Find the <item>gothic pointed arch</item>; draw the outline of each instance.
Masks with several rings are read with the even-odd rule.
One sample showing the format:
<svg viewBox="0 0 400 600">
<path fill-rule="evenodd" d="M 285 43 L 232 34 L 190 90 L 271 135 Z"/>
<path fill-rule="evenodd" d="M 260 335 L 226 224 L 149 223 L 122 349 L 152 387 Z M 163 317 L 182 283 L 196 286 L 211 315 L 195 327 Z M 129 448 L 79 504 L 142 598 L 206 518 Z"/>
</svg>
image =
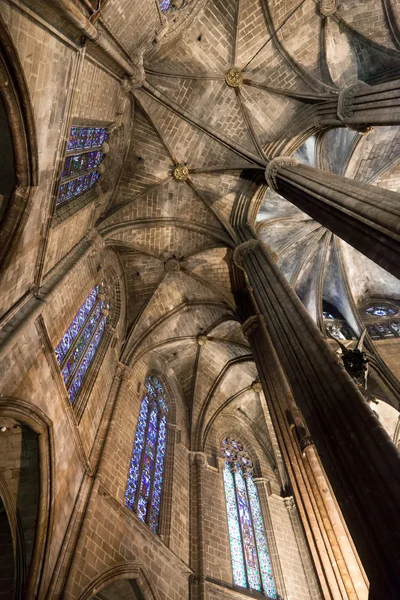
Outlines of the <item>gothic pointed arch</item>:
<svg viewBox="0 0 400 600">
<path fill-rule="evenodd" d="M 35 405 L 19 398 L 3 396 L 0 400 L 0 417 L 2 450 L 0 460 L 1 473 L 0 482 L 0 494 L 5 513 L 8 519 L 14 552 L 14 598 L 30 600 L 37 598 L 43 584 L 42 577 L 47 554 L 47 544 L 53 521 L 52 482 L 54 469 L 53 462 L 53 435 L 52 424 L 48 417 Z M 19 445 L 22 453 L 17 459 L 15 455 Z M 12 448 L 12 454 L 7 456 L 6 447 Z M 13 483 L 13 476 L 18 476 L 17 487 Z"/>
<path fill-rule="evenodd" d="M 116 565 L 102 572 L 92 581 L 88 585 L 77 600 L 91 600 L 96 598 L 96 594 L 98 594 L 116 582 L 123 580 L 134 582 L 136 589 L 140 590 L 140 594 L 139 598 L 143 598 L 143 600 L 160 600 L 159 595 L 155 589 L 151 584 L 145 568 L 140 562 L 128 561 Z"/>
<path fill-rule="evenodd" d="M 11 252 L 26 221 L 29 212 L 33 189 L 38 184 L 38 161 L 36 135 L 31 101 L 20 60 L 12 39 L 4 22 L 0 16 L 0 129 L 2 165 L 0 171 L 0 263 L 4 263 Z"/>
</svg>

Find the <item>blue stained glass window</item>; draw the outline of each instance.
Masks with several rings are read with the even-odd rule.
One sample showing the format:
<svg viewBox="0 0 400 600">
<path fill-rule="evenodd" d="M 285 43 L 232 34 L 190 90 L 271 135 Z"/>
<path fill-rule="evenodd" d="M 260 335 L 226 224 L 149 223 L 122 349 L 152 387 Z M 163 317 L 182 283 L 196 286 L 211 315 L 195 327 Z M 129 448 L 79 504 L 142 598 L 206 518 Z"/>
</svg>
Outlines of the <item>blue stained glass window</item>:
<svg viewBox="0 0 400 600">
<path fill-rule="evenodd" d="M 166 417 L 168 410 L 164 388 L 159 379 L 153 376 L 148 376 L 145 381 L 146 391 L 141 404 L 129 471 L 125 497 L 126 506 L 135 511 L 141 520 L 149 524 L 154 533 L 158 531 L 162 491 L 162 487 L 166 446 L 167 421 Z"/>
<path fill-rule="evenodd" d="M 67 148 L 67 153 L 64 163 L 57 200 L 57 206 L 82 194 L 95 185 L 99 177 L 98 168 L 104 157 L 101 147 L 106 140 L 108 136 L 105 128 L 91 127 L 71 127 Z"/>
<path fill-rule="evenodd" d="M 239 442 L 227 437 L 222 444 L 222 453 L 225 459 L 225 465 L 223 474 L 232 564 L 233 580 L 235 585 L 264 593 L 269 598 L 273 599 L 277 598 L 259 500 L 257 490 L 253 480 L 252 469 L 253 465 L 244 447 Z"/>
<path fill-rule="evenodd" d="M 103 296 L 100 292 L 100 286 L 96 285 L 91 291 L 78 313 L 56 348 L 55 352 L 68 393 L 71 403 L 74 402 L 103 335 L 107 321 L 108 307 L 104 301 Z"/>
</svg>

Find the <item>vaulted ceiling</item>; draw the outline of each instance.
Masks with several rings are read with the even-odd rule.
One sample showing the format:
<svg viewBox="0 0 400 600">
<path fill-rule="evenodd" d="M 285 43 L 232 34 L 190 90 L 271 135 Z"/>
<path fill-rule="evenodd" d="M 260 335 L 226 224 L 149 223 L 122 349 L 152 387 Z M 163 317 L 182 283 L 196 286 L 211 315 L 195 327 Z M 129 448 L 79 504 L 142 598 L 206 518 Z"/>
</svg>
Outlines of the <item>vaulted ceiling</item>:
<svg viewBox="0 0 400 600">
<path fill-rule="evenodd" d="M 336 93 L 339 88 L 358 79 L 371 83 L 400 68 L 399 41 L 395 29 L 388 28 L 384 10 L 386 2 L 343 0 L 334 17 L 324 18 L 314 0 L 212 0 L 205 2 L 193 0 L 184 8 L 169 15 L 170 33 L 145 51 L 146 84 L 132 91 L 134 107 L 131 145 L 117 192 L 99 228 L 107 243 L 117 250 L 125 272 L 128 295 L 128 325 L 123 359 L 131 364 L 151 351 L 159 354 L 174 371 L 189 407 L 192 447 L 204 448 L 213 425 L 228 417 L 238 419 L 260 437 L 256 424 L 261 409 L 258 395 L 250 388 L 257 375 L 247 342 L 241 333 L 230 283 L 230 264 L 236 236 L 230 221 L 232 207 L 246 183 L 242 170 L 253 168 L 293 140 L 297 158 L 303 162 L 397 191 L 400 187 L 399 128 L 378 128 L 366 137 L 344 129 L 321 132 L 304 142 L 299 134 L 309 126 L 308 119 L 314 101 Z M 272 191 L 266 190 L 257 225 L 259 236 L 279 254 L 279 265 L 318 324 L 322 325 L 322 296 L 336 306 L 357 331 L 357 304 L 368 296 L 400 298 L 400 283 Z M 229 87 L 224 76 L 233 65 L 244 72 L 240 87 Z M 173 171 L 178 164 L 188 166 L 188 178 L 179 181 Z M 104 19 L 112 29 L 111 2 L 105 9 Z"/>
</svg>

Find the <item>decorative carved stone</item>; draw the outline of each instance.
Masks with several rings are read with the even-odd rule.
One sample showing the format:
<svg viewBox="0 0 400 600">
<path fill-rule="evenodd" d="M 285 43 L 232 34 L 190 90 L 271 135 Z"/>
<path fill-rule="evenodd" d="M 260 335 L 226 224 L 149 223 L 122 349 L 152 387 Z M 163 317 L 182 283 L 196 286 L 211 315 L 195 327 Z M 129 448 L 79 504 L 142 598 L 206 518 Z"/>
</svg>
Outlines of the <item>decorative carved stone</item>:
<svg viewBox="0 0 400 600">
<path fill-rule="evenodd" d="M 342 359 L 344 366 L 346 370 L 353 379 L 358 380 L 365 380 L 366 375 L 367 373 L 369 360 L 368 359 L 366 353 L 357 349 L 352 350 L 347 349 L 343 350 Z"/>
<path fill-rule="evenodd" d="M 168 273 L 174 273 L 179 271 L 180 269 L 180 263 L 178 259 L 174 258 L 169 258 L 164 264 L 165 271 Z"/>
<path fill-rule="evenodd" d="M 102 147 L 101 145 L 101 150 L 103 154 L 107 154 L 109 152 L 110 148 L 108 143 L 107 142 L 103 142 Z"/>
<path fill-rule="evenodd" d="M 279 167 L 294 166 L 298 164 L 296 160 L 290 157 L 278 157 L 271 160 L 268 164 L 266 168 L 265 175 L 266 180 L 269 186 L 273 189 L 277 191 L 277 181 L 276 177 L 279 169 Z"/>
<path fill-rule="evenodd" d="M 263 247 L 266 251 L 269 256 L 273 261 L 273 262 L 277 263 L 279 259 L 279 257 L 278 253 L 273 250 L 269 245 L 264 242 L 262 242 L 262 245 Z"/>
<path fill-rule="evenodd" d="M 259 245 L 260 241 L 256 239 L 251 239 L 241 244 L 235 248 L 233 255 L 233 261 L 239 268 L 243 268 L 242 265 L 242 260 L 243 256 Z"/>
<path fill-rule="evenodd" d="M 252 382 L 251 386 L 252 390 L 256 393 L 261 393 L 262 389 L 262 386 L 260 382 L 256 380 L 257 381 Z"/>
<path fill-rule="evenodd" d="M 314 442 L 311 436 L 304 436 L 300 441 L 300 446 L 301 450 L 304 450 L 306 447 L 314 445 Z"/>
<path fill-rule="evenodd" d="M 103 174 L 105 171 L 106 170 L 104 165 L 105 164 L 101 163 L 97 166 L 97 170 L 99 174 Z"/>
<path fill-rule="evenodd" d="M 173 173 L 173 178 L 177 181 L 184 181 L 188 178 L 189 172 L 189 168 L 185 165 L 178 165 L 174 168 Z"/>
<path fill-rule="evenodd" d="M 293 496 L 289 496 L 284 498 L 284 503 L 288 511 L 291 511 L 296 509 L 296 505 Z"/>
<path fill-rule="evenodd" d="M 323 16 L 330 16 L 334 14 L 336 12 L 337 8 L 337 0 L 320 0 L 320 11 Z"/>
<path fill-rule="evenodd" d="M 360 90 L 366 87 L 370 87 L 366 83 L 358 81 L 346 87 L 339 92 L 337 114 L 338 118 L 345 124 L 347 128 L 358 132 L 363 135 L 368 135 L 374 128 L 367 125 L 368 124 L 355 126 L 346 121 L 354 115 L 353 105 L 354 99 Z"/>
<path fill-rule="evenodd" d="M 257 330 L 260 326 L 262 322 L 263 318 L 263 316 L 259 314 L 251 316 L 242 324 L 241 328 L 243 333 L 247 338 L 252 332 L 253 332 Z"/>
<path fill-rule="evenodd" d="M 236 67 L 232 67 L 232 68 L 228 70 L 225 76 L 225 81 L 229 87 L 239 87 L 243 80 L 243 75 L 242 71 L 238 68 Z"/>
<path fill-rule="evenodd" d="M 206 335 L 199 335 L 197 338 L 197 344 L 200 346 L 204 346 L 208 341 L 208 339 Z"/>
</svg>

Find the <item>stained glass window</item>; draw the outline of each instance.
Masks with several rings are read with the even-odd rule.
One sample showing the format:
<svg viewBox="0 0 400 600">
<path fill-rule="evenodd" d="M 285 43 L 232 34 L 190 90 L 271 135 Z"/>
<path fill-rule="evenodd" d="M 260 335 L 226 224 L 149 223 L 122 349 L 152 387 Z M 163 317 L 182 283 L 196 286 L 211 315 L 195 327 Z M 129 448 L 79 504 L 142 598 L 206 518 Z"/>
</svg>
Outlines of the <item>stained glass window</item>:
<svg viewBox="0 0 400 600">
<path fill-rule="evenodd" d="M 223 474 L 232 564 L 233 580 L 235 585 L 264 593 L 269 598 L 273 599 L 277 598 L 260 505 L 257 490 L 253 478 L 253 464 L 242 444 L 230 438 L 225 438 L 222 444 L 222 453 L 225 459 L 225 465 Z"/>
<path fill-rule="evenodd" d="M 67 154 L 65 158 L 57 200 L 57 206 L 82 194 L 94 186 L 99 177 L 99 166 L 104 157 L 103 149 L 103 145 L 108 136 L 105 128 L 95 127 L 71 127 L 67 148 Z"/>
<path fill-rule="evenodd" d="M 162 12 L 166 13 L 166 12 L 179 10 L 183 8 L 188 4 L 189 4 L 190 0 L 159 0 L 159 5 Z"/>
<path fill-rule="evenodd" d="M 372 316 L 383 317 L 392 316 L 398 313 L 398 311 L 396 307 L 386 304 L 382 304 L 378 305 L 374 303 L 364 310 L 368 316 Z"/>
<path fill-rule="evenodd" d="M 164 388 L 159 379 L 154 376 L 148 376 L 145 381 L 145 393 L 142 400 L 130 465 L 127 486 L 125 496 L 125 502 L 127 507 L 136 512 L 142 521 L 148 523 L 154 532 L 158 531 L 160 512 L 165 453 L 166 449 L 167 417 L 168 410 Z"/>
<path fill-rule="evenodd" d="M 101 285 L 96 285 L 91 291 L 56 348 L 55 352 L 68 393 L 72 404 L 75 400 L 104 333 L 109 307 L 105 300 Z"/>
</svg>

